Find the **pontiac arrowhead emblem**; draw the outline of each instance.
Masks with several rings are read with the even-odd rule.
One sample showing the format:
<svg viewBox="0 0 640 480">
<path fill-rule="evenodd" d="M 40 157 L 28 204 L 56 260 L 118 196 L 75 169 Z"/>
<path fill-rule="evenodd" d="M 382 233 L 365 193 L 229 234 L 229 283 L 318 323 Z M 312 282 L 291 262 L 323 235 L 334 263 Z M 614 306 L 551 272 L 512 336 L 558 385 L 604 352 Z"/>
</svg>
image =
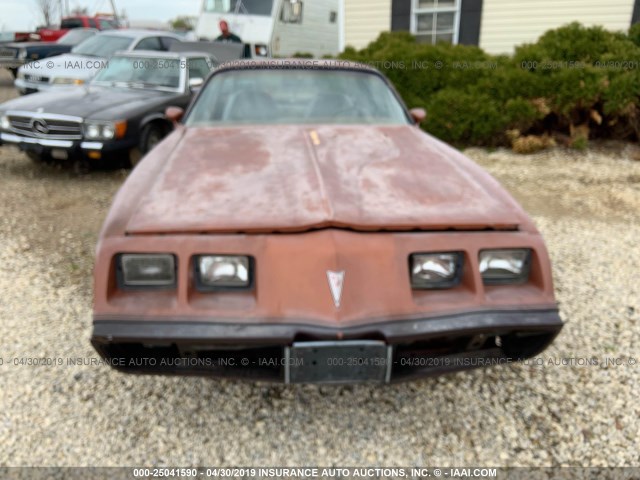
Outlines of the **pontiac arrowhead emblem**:
<svg viewBox="0 0 640 480">
<path fill-rule="evenodd" d="M 327 276 L 331 293 L 335 304 L 336 308 L 340 307 L 341 298 L 344 281 L 345 271 L 336 272 L 332 271 L 327 271 Z"/>
</svg>

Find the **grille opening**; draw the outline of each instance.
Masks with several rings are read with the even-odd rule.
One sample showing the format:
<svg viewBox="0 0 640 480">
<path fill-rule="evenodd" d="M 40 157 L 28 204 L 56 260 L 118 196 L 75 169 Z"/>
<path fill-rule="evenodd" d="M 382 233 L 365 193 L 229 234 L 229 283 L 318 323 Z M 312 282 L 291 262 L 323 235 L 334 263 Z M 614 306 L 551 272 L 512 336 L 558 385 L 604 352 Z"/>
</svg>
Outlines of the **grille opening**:
<svg viewBox="0 0 640 480">
<path fill-rule="evenodd" d="M 546 348 L 556 335 L 557 331 L 549 332 L 532 332 L 512 331 L 443 337 L 396 345 L 395 350 L 392 371 L 392 379 L 399 379 L 440 374 L 445 372 L 510 363 L 536 355 Z"/>
<path fill-rule="evenodd" d="M 53 118 L 39 117 L 33 118 L 26 116 L 10 115 L 8 116 L 11 127 L 15 133 L 33 137 L 39 137 L 57 139 L 77 140 L 82 139 L 82 127 L 80 123 L 75 121 Z M 38 128 L 35 128 L 36 123 L 38 124 Z"/>
</svg>

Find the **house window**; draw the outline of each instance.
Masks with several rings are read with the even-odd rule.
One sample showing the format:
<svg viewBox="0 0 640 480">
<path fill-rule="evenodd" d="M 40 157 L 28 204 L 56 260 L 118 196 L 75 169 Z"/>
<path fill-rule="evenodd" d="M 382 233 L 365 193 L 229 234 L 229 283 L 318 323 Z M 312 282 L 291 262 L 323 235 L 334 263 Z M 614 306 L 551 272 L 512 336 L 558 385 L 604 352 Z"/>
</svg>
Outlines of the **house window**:
<svg viewBox="0 0 640 480">
<path fill-rule="evenodd" d="M 458 39 L 458 33 L 460 4 L 460 0 L 413 0 L 412 8 L 411 31 L 415 35 L 418 42 L 434 44 L 442 41 L 452 43 L 457 43 Z"/>
</svg>

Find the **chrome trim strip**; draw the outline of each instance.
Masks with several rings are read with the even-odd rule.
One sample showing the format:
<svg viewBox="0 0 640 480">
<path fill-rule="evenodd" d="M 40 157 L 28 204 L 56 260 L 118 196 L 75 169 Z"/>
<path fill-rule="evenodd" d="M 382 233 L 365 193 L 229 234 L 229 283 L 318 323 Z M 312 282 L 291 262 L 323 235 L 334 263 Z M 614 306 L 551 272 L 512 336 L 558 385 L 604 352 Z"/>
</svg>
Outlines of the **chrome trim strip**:
<svg viewBox="0 0 640 480">
<path fill-rule="evenodd" d="M 21 136 L 5 133 L 0 133 L 0 139 L 7 142 L 16 143 L 20 143 L 35 144 L 43 146 L 65 148 L 69 148 L 73 147 L 73 142 L 71 141 L 56 140 L 39 138 L 21 137 Z"/>
<path fill-rule="evenodd" d="M 82 149 L 101 150 L 103 147 L 103 143 L 99 142 L 82 142 L 80 145 Z"/>
</svg>

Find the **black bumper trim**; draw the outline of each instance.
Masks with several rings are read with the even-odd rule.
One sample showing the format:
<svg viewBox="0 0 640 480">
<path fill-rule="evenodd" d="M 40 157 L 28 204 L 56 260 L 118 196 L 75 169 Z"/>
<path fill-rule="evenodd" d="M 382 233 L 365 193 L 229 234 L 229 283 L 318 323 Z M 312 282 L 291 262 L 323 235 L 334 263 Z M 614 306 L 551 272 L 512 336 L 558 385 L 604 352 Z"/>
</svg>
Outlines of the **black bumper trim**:
<svg viewBox="0 0 640 480">
<path fill-rule="evenodd" d="M 219 320 L 210 322 L 173 319 L 169 320 L 133 320 L 95 318 L 92 339 L 92 343 L 149 342 L 181 342 L 228 345 L 237 343 L 250 344 L 289 345 L 299 336 L 306 336 L 324 340 L 371 338 L 384 338 L 389 344 L 463 333 L 471 334 L 502 330 L 520 330 L 558 333 L 563 325 L 556 308 L 536 310 L 502 310 L 480 311 L 417 319 L 401 319 L 341 328 L 309 325 L 301 323 L 238 323 L 231 319 L 224 321 Z"/>
</svg>

